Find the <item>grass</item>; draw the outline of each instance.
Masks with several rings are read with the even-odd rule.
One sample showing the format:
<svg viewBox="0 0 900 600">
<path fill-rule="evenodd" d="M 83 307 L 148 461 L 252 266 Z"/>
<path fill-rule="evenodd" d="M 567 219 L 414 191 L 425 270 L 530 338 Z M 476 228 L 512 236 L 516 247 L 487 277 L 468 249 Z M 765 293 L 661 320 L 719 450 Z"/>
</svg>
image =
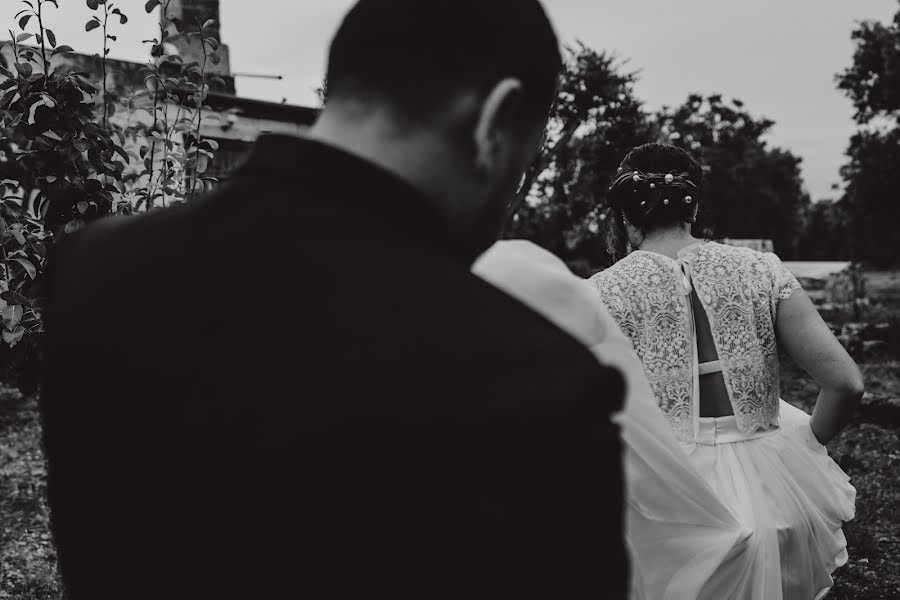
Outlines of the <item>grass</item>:
<svg viewBox="0 0 900 600">
<path fill-rule="evenodd" d="M 50 539 L 48 511 L 46 500 L 46 474 L 40 443 L 41 432 L 36 401 L 25 399 L 18 392 L 0 387 L 0 600 L 55 600 L 61 597 L 61 587 L 56 566 L 56 555 Z"/>
<path fill-rule="evenodd" d="M 864 283 L 866 295 L 879 301 L 892 304 L 900 302 L 900 271 L 866 271 L 864 275 Z"/>
<path fill-rule="evenodd" d="M 900 476 L 900 442 L 897 412 L 890 413 L 876 407 L 883 405 L 875 401 L 876 409 L 865 409 L 841 435 L 829 444 L 829 452 L 849 475 L 858 492 L 856 519 L 845 526 L 850 556 L 849 563 L 835 573 L 836 584 L 828 600 L 884 600 L 900 598 Z M 45 498 L 46 476 L 40 445 L 40 426 L 36 402 L 6 388 L 0 388 L 0 600 L 58 600 L 63 596 L 48 528 L 48 512 Z M 873 397 L 895 400 L 900 397 L 900 362 L 880 362 L 863 365 Z M 797 367 L 784 360 L 782 389 L 784 398 L 810 411 L 818 390 Z M 894 419 L 885 418 L 885 414 L 894 414 Z"/>
<path fill-rule="evenodd" d="M 900 406 L 895 402 L 900 396 L 900 362 L 874 362 L 861 365 L 869 389 L 864 406 L 848 427 L 827 445 L 830 455 L 850 477 L 857 491 L 856 517 L 843 528 L 848 541 L 849 563 L 834 573 L 835 584 L 828 600 L 900 600 L 900 477 L 896 476 L 900 468 Z M 812 410 L 818 389 L 801 370 L 788 359 L 782 358 L 782 395 L 787 400 L 808 412 Z M 888 398 L 893 402 L 886 404 L 879 400 Z"/>
</svg>

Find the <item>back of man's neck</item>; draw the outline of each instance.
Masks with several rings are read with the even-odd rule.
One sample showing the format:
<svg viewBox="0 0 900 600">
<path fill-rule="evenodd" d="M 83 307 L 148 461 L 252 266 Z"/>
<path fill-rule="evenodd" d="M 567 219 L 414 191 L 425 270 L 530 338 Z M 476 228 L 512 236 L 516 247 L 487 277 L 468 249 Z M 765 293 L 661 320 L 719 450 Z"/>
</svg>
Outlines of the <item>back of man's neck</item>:
<svg viewBox="0 0 900 600">
<path fill-rule="evenodd" d="M 429 195 L 430 191 L 418 173 L 426 170 L 420 162 L 427 159 L 422 151 L 416 152 L 412 149 L 420 145 L 410 136 L 404 136 L 397 133 L 395 128 L 388 124 L 386 117 L 377 114 L 344 116 L 332 114 L 326 110 L 321 115 L 317 122 L 307 131 L 307 137 L 317 142 L 331 146 L 377 166 L 412 185 L 425 195 Z"/>
<path fill-rule="evenodd" d="M 449 228 L 456 230 L 464 226 L 465 218 L 460 218 L 459 207 L 449 200 L 453 196 L 448 192 L 458 185 L 453 169 L 454 153 L 438 132 L 427 128 L 405 128 L 397 123 L 388 112 L 367 112 L 356 111 L 349 109 L 324 110 L 316 123 L 307 131 L 307 138 L 336 148 L 377 166 L 418 190 L 424 201 L 440 214 Z"/>
</svg>

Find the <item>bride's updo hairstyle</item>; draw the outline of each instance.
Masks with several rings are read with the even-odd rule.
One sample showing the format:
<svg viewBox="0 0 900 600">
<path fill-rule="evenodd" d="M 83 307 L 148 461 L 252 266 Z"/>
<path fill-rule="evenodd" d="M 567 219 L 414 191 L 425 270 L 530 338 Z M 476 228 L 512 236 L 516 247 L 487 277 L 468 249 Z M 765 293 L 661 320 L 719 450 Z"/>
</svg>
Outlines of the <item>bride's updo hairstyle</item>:
<svg viewBox="0 0 900 600">
<path fill-rule="evenodd" d="M 627 233 L 624 220 L 644 233 L 686 222 L 693 222 L 697 205 L 702 196 L 703 172 L 701 164 L 685 150 L 669 144 L 651 143 L 635 147 L 622 161 L 607 195 L 610 208 L 607 220 L 607 249 L 616 261 L 627 255 Z"/>
</svg>

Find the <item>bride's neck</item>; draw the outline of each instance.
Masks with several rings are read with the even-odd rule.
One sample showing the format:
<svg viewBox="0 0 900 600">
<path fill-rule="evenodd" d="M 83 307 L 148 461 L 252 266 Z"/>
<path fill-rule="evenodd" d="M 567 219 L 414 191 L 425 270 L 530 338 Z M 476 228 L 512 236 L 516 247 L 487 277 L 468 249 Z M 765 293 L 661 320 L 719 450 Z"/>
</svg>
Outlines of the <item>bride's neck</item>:
<svg viewBox="0 0 900 600">
<path fill-rule="evenodd" d="M 656 230 L 646 233 L 638 249 L 662 254 L 674 259 L 678 257 L 678 252 L 684 248 L 700 241 L 691 235 L 690 225 Z"/>
</svg>

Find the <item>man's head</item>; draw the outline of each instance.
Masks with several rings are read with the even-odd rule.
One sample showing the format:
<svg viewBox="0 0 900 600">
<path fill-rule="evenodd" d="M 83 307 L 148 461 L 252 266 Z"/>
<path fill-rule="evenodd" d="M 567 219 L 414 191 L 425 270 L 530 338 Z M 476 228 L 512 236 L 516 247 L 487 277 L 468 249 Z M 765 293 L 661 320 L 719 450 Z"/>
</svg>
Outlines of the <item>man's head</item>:
<svg viewBox="0 0 900 600">
<path fill-rule="evenodd" d="M 538 0 L 360 0 L 345 18 L 332 43 L 327 74 L 327 104 L 319 131 L 326 141 L 343 128 L 336 141 L 408 179 L 439 205 L 455 227 L 487 245 L 498 233 L 509 200 L 536 150 L 555 94 L 561 62 L 557 38 Z"/>
</svg>

